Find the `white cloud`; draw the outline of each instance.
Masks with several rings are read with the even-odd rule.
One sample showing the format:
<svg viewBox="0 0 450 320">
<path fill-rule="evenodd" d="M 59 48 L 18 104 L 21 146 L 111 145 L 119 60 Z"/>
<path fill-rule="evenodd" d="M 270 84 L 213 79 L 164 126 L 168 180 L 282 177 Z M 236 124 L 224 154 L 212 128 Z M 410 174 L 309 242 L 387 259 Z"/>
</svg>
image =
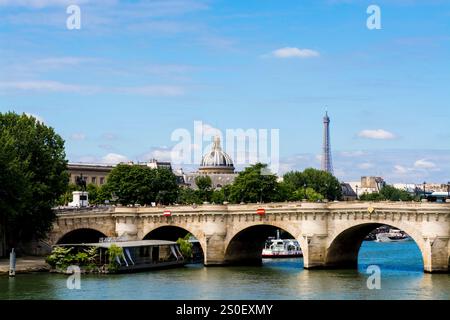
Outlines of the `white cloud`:
<svg viewBox="0 0 450 320">
<path fill-rule="evenodd" d="M 436 164 L 433 162 L 429 161 L 425 159 L 420 159 L 422 160 L 419 160 L 414 163 L 414 167 L 420 169 L 434 169 L 436 168 Z"/>
<path fill-rule="evenodd" d="M 80 133 L 74 133 L 70 136 L 71 140 L 80 141 L 84 140 L 86 139 L 86 135 L 84 133 L 78 132 Z"/>
<path fill-rule="evenodd" d="M 361 169 L 366 170 L 370 169 L 374 167 L 374 164 L 372 163 L 362 163 L 358 165 L 358 168 Z"/>
<path fill-rule="evenodd" d="M 394 168 L 394 173 L 401 175 L 408 174 L 406 173 L 410 172 L 410 169 L 409 169 L 405 167 L 400 165 L 396 165 Z"/>
<path fill-rule="evenodd" d="M 369 139 L 386 140 L 391 140 L 396 138 L 396 136 L 392 133 L 388 131 L 381 129 L 377 129 L 379 130 L 365 130 L 361 131 L 358 135 L 360 137 Z"/>
<path fill-rule="evenodd" d="M 102 134 L 102 138 L 110 141 L 117 140 L 117 138 L 118 138 L 116 134 L 109 132 Z"/>
<path fill-rule="evenodd" d="M 89 2 L 86 0 L 0 0 L 0 6 L 19 6 L 37 8 L 42 8 L 52 6 L 67 6 L 73 4 L 80 4 Z"/>
<path fill-rule="evenodd" d="M 120 154 L 112 153 L 110 153 L 108 154 L 102 158 L 102 163 L 109 164 L 117 164 L 123 162 L 127 162 L 128 160 L 129 159 L 125 156 Z"/>
<path fill-rule="evenodd" d="M 120 87 L 113 90 L 119 93 L 130 94 L 135 94 L 153 96 L 176 96 L 183 95 L 185 92 L 184 88 L 177 86 L 150 85 L 146 86 L 130 87 Z"/>
<path fill-rule="evenodd" d="M 40 68 L 44 68 L 45 70 L 59 68 L 67 66 L 77 66 L 84 63 L 93 62 L 98 61 L 99 59 L 83 57 L 63 56 L 65 57 L 50 57 L 46 58 L 38 59 L 33 63 Z"/>
<path fill-rule="evenodd" d="M 343 151 L 339 153 L 341 154 L 340 155 L 344 157 L 354 158 L 355 157 L 361 157 L 367 154 L 363 151 Z"/>
<path fill-rule="evenodd" d="M 90 94 L 99 93 L 108 93 L 129 94 L 153 96 L 176 96 L 183 95 L 186 90 L 182 87 L 176 86 L 154 85 L 130 87 L 108 87 L 86 86 L 68 84 L 56 81 L 35 80 L 32 81 L 0 82 L 0 93 L 6 93 L 20 91 L 47 92 L 78 93 Z"/>
<path fill-rule="evenodd" d="M 294 47 L 284 47 L 286 48 L 282 48 L 275 50 L 271 52 L 270 56 L 277 58 L 309 58 L 316 57 L 320 56 L 320 53 L 314 50 L 308 49 L 301 49 Z"/>
<path fill-rule="evenodd" d="M 78 92 L 81 90 L 81 86 L 66 84 L 60 82 L 54 81 L 43 81 L 37 80 L 35 81 L 28 81 L 6 82 L 0 82 L 0 92 L 7 92 L 11 90 L 16 91 L 16 90 L 25 91 L 35 91 L 58 92 Z"/>
</svg>

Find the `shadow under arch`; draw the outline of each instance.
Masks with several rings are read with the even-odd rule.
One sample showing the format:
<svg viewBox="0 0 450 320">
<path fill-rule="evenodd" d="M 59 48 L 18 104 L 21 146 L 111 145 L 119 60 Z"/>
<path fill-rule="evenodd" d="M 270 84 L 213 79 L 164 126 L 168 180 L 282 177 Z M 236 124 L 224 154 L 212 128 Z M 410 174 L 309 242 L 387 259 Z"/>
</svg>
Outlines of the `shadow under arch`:
<svg viewBox="0 0 450 320">
<path fill-rule="evenodd" d="M 345 229 L 333 238 L 326 251 L 326 255 L 325 264 L 326 268 L 337 269 L 358 269 L 358 258 L 360 249 L 367 235 L 379 227 L 386 226 L 406 232 L 411 237 L 415 244 L 421 252 L 422 266 L 424 261 L 424 253 L 422 248 L 422 244 L 417 236 L 410 230 L 394 225 L 377 223 L 364 223 Z"/>
<path fill-rule="evenodd" d="M 149 232 L 144 236 L 143 240 L 161 240 L 176 241 L 180 238 L 184 238 L 187 234 L 191 234 L 194 238 L 196 236 L 188 230 L 181 227 L 175 226 L 162 226 L 154 229 Z M 193 248 L 193 252 L 192 263 L 204 263 L 204 251 L 200 239 L 195 238 L 197 240 L 192 240 Z"/>
<path fill-rule="evenodd" d="M 97 230 L 89 228 L 79 228 L 81 229 L 76 229 L 69 232 L 65 234 L 58 240 L 56 244 L 70 244 L 91 243 L 98 243 L 101 238 L 107 237 L 105 234 Z"/>
<path fill-rule="evenodd" d="M 225 264 L 232 265 L 258 265 L 262 264 L 262 253 L 266 240 L 270 237 L 275 237 L 277 234 L 277 230 L 280 230 L 280 239 L 296 239 L 291 233 L 277 226 L 266 224 L 261 224 L 248 227 L 245 228 L 235 234 L 228 244 L 225 250 Z M 300 240 L 299 242 L 301 246 Z"/>
</svg>

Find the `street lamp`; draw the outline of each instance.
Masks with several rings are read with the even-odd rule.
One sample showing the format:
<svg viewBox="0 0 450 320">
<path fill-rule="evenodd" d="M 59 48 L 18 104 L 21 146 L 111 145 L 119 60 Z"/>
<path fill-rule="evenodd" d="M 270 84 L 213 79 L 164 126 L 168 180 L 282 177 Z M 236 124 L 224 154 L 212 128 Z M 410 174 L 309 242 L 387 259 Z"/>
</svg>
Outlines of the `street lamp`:
<svg viewBox="0 0 450 320">
<path fill-rule="evenodd" d="M 358 194 L 358 185 L 356 185 L 356 200 L 358 200 L 359 199 Z"/>
<path fill-rule="evenodd" d="M 426 199 L 426 184 L 428 183 L 424 182 L 423 183 L 423 191 L 424 199 Z"/>
</svg>

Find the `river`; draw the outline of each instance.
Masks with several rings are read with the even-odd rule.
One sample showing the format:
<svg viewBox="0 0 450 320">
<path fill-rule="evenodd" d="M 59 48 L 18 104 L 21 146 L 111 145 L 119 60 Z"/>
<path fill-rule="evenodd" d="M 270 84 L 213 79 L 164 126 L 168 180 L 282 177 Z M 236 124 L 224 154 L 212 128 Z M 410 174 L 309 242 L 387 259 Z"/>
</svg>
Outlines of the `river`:
<svg viewBox="0 0 450 320">
<path fill-rule="evenodd" d="M 303 270 L 303 259 L 273 260 L 264 260 L 263 266 L 243 267 L 214 267 L 206 268 L 201 265 L 189 265 L 183 268 L 153 271 L 143 273 L 114 275 L 81 275 L 81 290 L 71 290 L 66 287 L 67 276 L 47 273 L 23 274 L 11 279 L 6 276 L 0 276 L 0 299 L 165 299 L 216 299 L 220 300 L 235 299 L 360 299 L 450 299 L 450 274 L 423 274 L 422 269 L 422 260 L 420 252 L 415 243 L 411 242 L 391 243 L 364 242 L 359 253 L 359 270 Z M 378 265 L 381 270 L 381 289 L 367 289 L 367 280 L 370 275 L 366 273 L 368 265 Z"/>
</svg>

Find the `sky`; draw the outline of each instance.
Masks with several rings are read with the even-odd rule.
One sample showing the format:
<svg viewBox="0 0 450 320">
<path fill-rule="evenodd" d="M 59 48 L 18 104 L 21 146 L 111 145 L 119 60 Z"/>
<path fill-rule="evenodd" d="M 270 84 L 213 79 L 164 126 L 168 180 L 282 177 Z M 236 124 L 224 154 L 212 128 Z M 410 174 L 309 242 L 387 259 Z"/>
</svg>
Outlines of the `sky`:
<svg viewBox="0 0 450 320">
<path fill-rule="evenodd" d="M 67 157 L 70 162 L 116 163 L 122 161 L 170 160 L 174 145 L 173 133 L 181 129 L 195 134 L 194 122 L 201 122 L 206 133 L 217 127 L 222 133 L 229 129 L 279 130 L 279 173 L 311 167 L 320 168 L 323 133 L 322 117 L 327 109 L 331 119 L 331 141 L 335 174 L 342 181 L 357 181 L 361 176 L 378 175 L 393 183 L 447 183 L 450 179 L 450 58 L 450 1 L 430 0 L 291 0 L 157 0 L 78 0 L 0 0 L 0 112 L 11 111 L 33 115 L 56 130 L 65 140 Z M 72 15 L 65 10 L 74 3 L 80 8 L 80 29 L 67 29 L 67 19 Z M 366 9 L 374 3 L 380 10 L 381 29 L 369 29 L 366 22 L 373 14 Z M 190 147 L 204 153 L 210 146 L 208 137 L 200 145 L 193 142 Z M 194 161 L 181 167 L 194 168 L 199 164 Z"/>
</svg>

